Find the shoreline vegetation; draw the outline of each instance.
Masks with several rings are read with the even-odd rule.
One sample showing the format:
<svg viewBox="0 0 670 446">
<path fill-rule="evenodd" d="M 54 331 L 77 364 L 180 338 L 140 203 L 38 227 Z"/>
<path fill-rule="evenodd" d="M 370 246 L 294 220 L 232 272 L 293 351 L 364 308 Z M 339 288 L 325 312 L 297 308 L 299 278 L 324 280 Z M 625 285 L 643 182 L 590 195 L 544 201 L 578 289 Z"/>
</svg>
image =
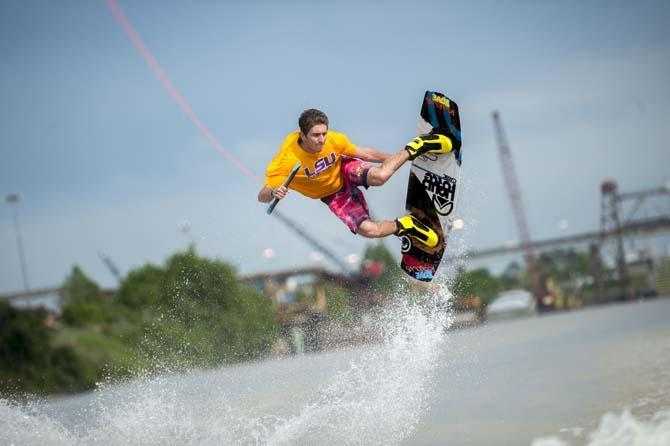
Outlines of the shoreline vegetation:
<svg viewBox="0 0 670 446">
<path fill-rule="evenodd" d="M 102 386 L 149 374 L 209 368 L 265 359 L 281 350 L 281 328 L 271 299 L 257 288 L 243 282 L 232 263 L 200 257 L 192 244 L 186 251 L 174 254 L 161 266 L 147 264 L 130 271 L 123 279 L 114 296 L 109 296 L 76 265 L 60 288 L 61 313 L 56 324 L 45 310 L 19 310 L 0 300 L 0 398 L 21 399 L 34 395 L 68 394 L 92 390 Z M 382 243 L 367 247 L 364 260 L 383 264 L 383 273 L 366 281 L 368 292 L 386 294 L 402 286 L 402 274 L 393 256 Z M 345 329 L 353 321 L 352 293 L 341 283 L 328 283 L 325 287 L 328 321 Z M 314 301 L 315 296 L 300 293 L 299 302 Z"/>
<path fill-rule="evenodd" d="M 61 312 L 56 319 L 44 309 L 19 310 L 0 300 L 0 398 L 23 399 L 30 396 L 76 393 L 140 376 L 193 369 L 203 369 L 265 359 L 286 350 L 286 329 L 270 297 L 242 280 L 231 263 L 200 257 L 193 246 L 174 254 L 161 265 L 147 264 L 127 272 L 114 296 L 106 293 L 76 265 L 60 287 Z M 378 274 L 367 275 L 363 272 L 324 284 L 325 307 L 319 317 L 324 337 L 322 347 L 336 347 L 342 343 L 373 339 L 379 330 L 373 327 L 372 332 L 356 335 L 361 314 L 377 305 L 389 304 L 398 294 L 409 300 L 425 300 L 430 288 L 417 288 L 415 282 L 407 281 L 396 260 L 383 243 L 368 245 L 361 266 L 377 264 Z M 593 283 L 589 281 L 591 260 L 588 253 L 570 249 L 541 254 L 541 273 L 551 305 L 546 311 L 569 310 L 596 303 Z M 455 297 L 444 302 L 444 311 L 468 311 L 480 317 L 483 309 L 501 291 L 516 288 L 530 288 L 528 271 L 513 261 L 498 277 L 483 268 L 457 271 L 448 281 L 449 290 Z M 316 291 L 297 292 L 298 304 L 315 303 Z M 639 274 L 632 280 L 637 289 L 642 289 L 649 280 L 645 274 Z"/>
<path fill-rule="evenodd" d="M 185 252 L 175 254 L 162 266 L 148 264 L 129 272 L 122 282 L 114 300 L 106 299 L 100 287 L 75 265 L 61 288 L 62 315 L 59 328 L 48 328 L 46 323 L 47 313 L 43 310 L 20 310 L 13 308 L 6 302 L 0 302 L 0 396 L 14 398 L 27 394 L 45 395 L 73 393 L 95 389 L 101 383 L 114 382 L 147 373 L 210 367 L 258 359 L 268 355 L 276 341 L 277 329 L 270 301 L 259 290 L 241 283 L 234 267 L 227 262 L 199 257 L 192 246 Z"/>
</svg>

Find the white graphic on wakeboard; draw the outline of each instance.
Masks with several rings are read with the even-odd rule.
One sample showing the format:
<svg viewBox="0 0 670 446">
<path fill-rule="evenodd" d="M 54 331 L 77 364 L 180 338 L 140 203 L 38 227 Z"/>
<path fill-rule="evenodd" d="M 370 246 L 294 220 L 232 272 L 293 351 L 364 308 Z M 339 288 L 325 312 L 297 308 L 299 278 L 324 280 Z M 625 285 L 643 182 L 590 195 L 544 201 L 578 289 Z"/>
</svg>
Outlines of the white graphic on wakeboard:
<svg viewBox="0 0 670 446">
<path fill-rule="evenodd" d="M 442 216 L 447 216 L 454 210 L 454 200 L 457 180 L 445 174 L 441 175 L 437 174 L 415 164 L 414 167 L 425 172 L 422 181 L 422 185 L 428 193 L 435 208 L 437 213 Z"/>
<path fill-rule="evenodd" d="M 404 253 L 408 252 L 411 249 L 412 245 L 410 238 L 404 235 L 400 237 L 401 241 L 401 252 Z"/>
</svg>

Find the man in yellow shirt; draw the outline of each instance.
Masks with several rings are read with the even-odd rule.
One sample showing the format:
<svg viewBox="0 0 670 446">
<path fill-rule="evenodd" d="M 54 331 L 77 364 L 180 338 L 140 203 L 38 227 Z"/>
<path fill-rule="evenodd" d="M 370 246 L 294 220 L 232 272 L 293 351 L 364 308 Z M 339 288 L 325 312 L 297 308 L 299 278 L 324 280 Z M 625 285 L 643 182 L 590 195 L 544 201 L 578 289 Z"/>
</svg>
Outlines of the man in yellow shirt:
<svg viewBox="0 0 670 446">
<path fill-rule="evenodd" d="M 452 151 L 452 141 L 446 136 L 437 134 L 418 136 L 397 153 L 388 154 L 372 148 L 353 145 L 344 134 L 329 130 L 329 122 L 325 113 L 315 109 L 303 111 L 299 119 L 299 131 L 293 132 L 286 137 L 277 154 L 266 169 L 266 183 L 258 195 L 258 201 L 266 203 L 275 198 L 282 200 L 289 190 L 282 184 L 297 161 L 302 166 L 289 187 L 308 197 L 321 200 L 328 205 L 332 212 L 346 224 L 352 232 L 371 238 L 385 237 L 392 234 L 399 236 L 406 235 L 431 247 L 436 246 L 439 240 L 436 233 L 410 214 L 395 220 L 374 221 L 370 219 L 368 207 L 360 187 L 381 186 L 406 162 L 428 152 L 443 153 Z M 378 167 L 368 163 L 382 163 Z"/>
</svg>

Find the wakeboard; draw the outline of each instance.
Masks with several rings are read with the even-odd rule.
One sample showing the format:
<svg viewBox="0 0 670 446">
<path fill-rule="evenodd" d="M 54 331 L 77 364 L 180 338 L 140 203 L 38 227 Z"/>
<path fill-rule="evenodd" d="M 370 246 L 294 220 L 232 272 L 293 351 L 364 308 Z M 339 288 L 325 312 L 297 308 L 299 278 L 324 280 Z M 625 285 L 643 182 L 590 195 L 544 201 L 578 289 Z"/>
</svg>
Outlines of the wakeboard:
<svg viewBox="0 0 670 446">
<path fill-rule="evenodd" d="M 414 279 L 429 282 L 433 279 L 439 266 L 446 248 L 448 236 L 453 226 L 454 212 L 462 160 L 460 119 L 457 104 L 442 93 L 426 90 L 423 100 L 420 116 L 421 133 L 443 134 L 452 140 L 452 151 L 444 154 L 427 153 L 414 159 L 411 164 L 406 200 L 406 209 L 420 221 L 434 230 L 439 235 L 439 243 L 434 247 L 429 247 L 417 240 L 406 236 L 401 236 L 401 249 L 402 253 L 401 268 Z"/>
</svg>

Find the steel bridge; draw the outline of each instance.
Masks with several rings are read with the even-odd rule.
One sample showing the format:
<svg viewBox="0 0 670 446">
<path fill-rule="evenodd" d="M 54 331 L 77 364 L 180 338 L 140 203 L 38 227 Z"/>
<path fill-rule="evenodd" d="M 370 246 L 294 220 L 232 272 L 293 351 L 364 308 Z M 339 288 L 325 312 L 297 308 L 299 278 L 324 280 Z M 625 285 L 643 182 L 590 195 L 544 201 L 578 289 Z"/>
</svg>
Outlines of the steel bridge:
<svg viewBox="0 0 670 446">
<path fill-rule="evenodd" d="M 650 235 L 656 233 L 670 231 L 670 216 L 663 216 L 659 217 L 632 221 L 618 230 L 614 229 L 606 231 L 595 231 L 567 236 L 534 241 L 530 241 L 530 246 L 535 250 L 544 250 L 569 245 L 575 245 L 585 243 L 599 243 L 603 241 L 616 240 L 620 233 L 625 236 Z M 473 260 L 502 255 L 523 253 L 525 247 L 521 244 L 510 245 L 466 251 L 466 252 L 457 256 L 445 256 L 447 261 L 468 260 Z"/>
</svg>

